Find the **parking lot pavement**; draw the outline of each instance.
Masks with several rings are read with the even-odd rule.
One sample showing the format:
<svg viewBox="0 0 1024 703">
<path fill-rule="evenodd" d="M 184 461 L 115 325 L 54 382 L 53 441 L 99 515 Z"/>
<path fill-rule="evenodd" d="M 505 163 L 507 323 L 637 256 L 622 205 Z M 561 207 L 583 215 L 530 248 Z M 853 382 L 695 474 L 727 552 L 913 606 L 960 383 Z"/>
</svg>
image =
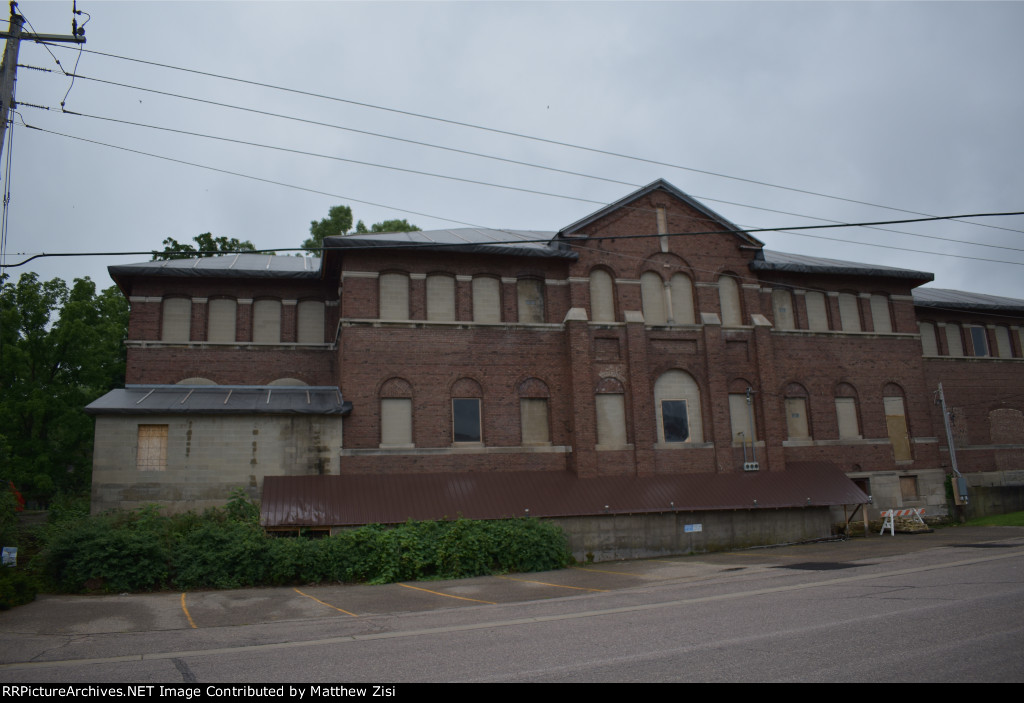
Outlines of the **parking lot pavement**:
<svg viewBox="0 0 1024 703">
<path fill-rule="evenodd" d="M 289 587 L 167 593 L 76 596 L 40 595 L 35 602 L 0 614 L 0 663 L 24 660 L 26 649 L 41 648 L 46 637 L 214 628 L 252 624 L 332 618 L 344 619 L 582 596 L 664 583 L 697 582 L 720 577 L 727 572 L 759 573 L 782 566 L 857 562 L 889 558 L 918 550 L 940 548 L 983 548 L 1024 541 L 1024 528 L 957 528 L 944 528 L 928 534 L 875 536 L 852 540 L 631 561 L 584 564 L 557 571 L 448 580 L 369 585 L 326 584 Z"/>
</svg>

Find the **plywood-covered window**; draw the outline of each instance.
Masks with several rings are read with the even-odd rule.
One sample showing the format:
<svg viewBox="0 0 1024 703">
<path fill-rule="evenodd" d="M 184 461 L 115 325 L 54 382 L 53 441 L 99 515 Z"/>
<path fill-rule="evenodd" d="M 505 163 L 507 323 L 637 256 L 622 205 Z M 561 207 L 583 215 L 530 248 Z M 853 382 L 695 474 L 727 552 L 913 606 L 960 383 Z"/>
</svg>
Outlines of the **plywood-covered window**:
<svg viewBox="0 0 1024 703">
<path fill-rule="evenodd" d="M 736 279 L 731 276 L 721 276 L 718 280 L 718 284 L 723 326 L 740 326 L 742 323 L 742 315 L 739 291 L 739 285 Z"/>
<path fill-rule="evenodd" d="M 945 333 L 947 345 L 947 355 L 954 357 L 964 357 L 964 349 L 961 334 L 961 330 L 959 325 L 954 323 L 947 323 L 945 327 Z"/>
<path fill-rule="evenodd" d="M 870 305 L 874 332 L 889 333 L 893 331 L 891 314 L 888 296 L 873 294 L 870 299 Z"/>
<path fill-rule="evenodd" d="M 455 280 L 452 276 L 440 274 L 433 274 L 426 277 L 426 298 L 427 320 L 438 321 L 455 321 Z"/>
<path fill-rule="evenodd" d="M 653 272 L 646 272 L 641 275 L 641 286 L 642 308 L 645 324 L 650 325 L 663 325 L 667 324 L 664 283 L 660 276 Z"/>
<path fill-rule="evenodd" d="M 413 445 L 412 422 L 412 398 L 381 398 L 381 447 L 408 447 Z"/>
<path fill-rule="evenodd" d="M 607 272 L 601 269 L 591 271 L 589 279 L 591 314 L 591 320 L 601 322 L 615 321 L 615 294 L 613 277 Z"/>
<path fill-rule="evenodd" d="M 473 320 L 480 323 L 501 323 L 501 305 L 500 282 L 498 278 L 487 276 L 478 276 L 473 278 L 472 285 Z"/>
<path fill-rule="evenodd" d="M 756 427 L 754 416 L 753 395 L 749 396 L 749 403 L 747 394 L 729 394 L 729 405 L 732 434 L 732 442 L 738 444 L 757 442 Z"/>
<path fill-rule="evenodd" d="M 520 400 L 521 440 L 522 445 L 543 445 L 550 444 L 549 414 L 549 405 L 548 400 L 550 393 L 547 384 L 537 378 L 528 378 L 519 384 L 517 390 Z"/>
<path fill-rule="evenodd" d="M 409 278 L 405 273 L 382 273 L 379 278 L 379 320 L 409 320 Z"/>
<path fill-rule="evenodd" d="M 141 471 L 165 471 L 167 466 L 168 425 L 139 425 L 137 439 L 137 469 Z"/>
<path fill-rule="evenodd" d="M 1012 358 L 1013 355 L 1009 331 L 1005 326 L 997 326 L 994 331 L 995 333 L 997 354 L 999 358 Z"/>
<path fill-rule="evenodd" d="M 187 298 L 176 297 L 164 299 L 162 305 L 162 323 L 161 340 L 165 342 L 184 343 L 190 341 L 191 305 L 191 300 Z"/>
<path fill-rule="evenodd" d="M 921 336 L 922 352 L 924 356 L 938 356 L 938 349 L 935 331 L 935 326 L 929 322 L 918 322 L 919 331 Z"/>
<path fill-rule="evenodd" d="M 856 393 L 851 385 L 843 383 L 836 388 L 835 395 L 835 406 L 840 439 L 860 439 L 861 437 L 858 407 Z"/>
<path fill-rule="evenodd" d="M 624 394 L 620 393 L 603 393 L 595 396 L 597 419 L 597 444 L 603 447 L 624 447 L 627 443 Z"/>
<path fill-rule="evenodd" d="M 838 297 L 841 329 L 845 332 L 860 332 L 862 329 L 860 319 L 858 300 L 856 295 L 849 293 L 840 293 Z"/>
<path fill-rule="evenodd" d="M 544 284 L 542 280 L 536 279 L 521 279 L 517 281 L 518 317 L 520 323 L 545 323 Z"/>
<path fill-rule="evenodd" d="M 325 304 L 321 301 L 308 300 L 297 303 L 297 342 L 302 343 L 323 343 L 325 338 Z"/>
<path fill-rule="evenodd" d="M 819 291 L 808 291 L 805 295 L 805 304 L 807 309 L 808 323 L 808 328 L 813 331 L 829 331 L 829 326 L 825 294 Z"/>
<path fill-rule="evenodd" d="M 262 299 L 254 302 L 253 307 L 253 342 L 258 343 L 276 344 L 281 342 L 281 304 L 279 300 Z"/>
<path fill-rule="evenodd" d="M 211 342 L 226 343 L 232 343 L 236 341 L 236 326 L 237 304 L 235 300 L 227 298 L 216 298 L 210 300 L 208 304 L 208 327 L 207 340 Z"/>
<path fill-rule="evenodd" d="M 670 370 L 660 376 L 654 385 L 655 407 L 659 443 L 669 443 L 702 442 L 702 419 L 699 387 L 691 375 L 681 370 Z"/>
<path fill-rule="evenodd" d="M 693 287 L 690 277 L 682 273 L 677 273 L 672 276 L 670 283 L 673 323 L 678 324 L 695 324 L 695 319 Z"/>
<path fill-rule="evenodd" d="M 787 290 L 777 289 L 772 291 L 772 301 L 774 320 L 774 327 L 779 330 L 791 330 L 795 329 L 795 318 L 793 308 L 793 297 L 791 291 Z"/>
<path fill-rule="evenodd" d="M 784 402 L 786 415 L 787 431 L 788 439 L 793 440 L 809 439 L 811 436 L 807 402 L 808 394 L 805 388 L 797 383 L 792 383 L 787 387 Z"/>
<path fill-rule="evenodd" d="M 903 395 L 887 395 L 890 393 L 903 392 L 889 383 L 886 389 L 887 394 L 883 399 L 885 418 L 888 433 L 893 450 L 895 461 L 908 461 L 912 459 L 910 437 L 906 417 Z"/>
</svg>

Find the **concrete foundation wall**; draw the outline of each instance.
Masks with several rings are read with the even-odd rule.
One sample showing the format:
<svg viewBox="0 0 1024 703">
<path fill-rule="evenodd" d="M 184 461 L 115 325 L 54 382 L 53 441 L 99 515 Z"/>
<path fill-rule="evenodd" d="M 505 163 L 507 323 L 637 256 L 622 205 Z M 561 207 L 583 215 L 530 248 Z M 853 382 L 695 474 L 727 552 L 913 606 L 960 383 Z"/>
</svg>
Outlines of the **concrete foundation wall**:
<svg viewBox="0 0 1024 703">
<path fill-rule="evenodd" d="M 831 533 L 831 517 L 828 507 L 794 509 L 717 511 L 555 518 L 551 520 L 562 527 L 567 534 L 573 556 L 580 561 L 605 561 L 698 553 L 733 548 L 788 543 L 829 537 Z M 701 531 L 686 532 L 687 526 L 699 526 Z"/>
<path fill-rule="evenodd" d="M 265 475 L 313 475 L 339 472 L 339 455 L 342 443 L 342 420 L 340 416 L 293 415 L 289 416 L 212 416 L 151 415 L 126 417 L 97 417 L 93 470 L 92 513 L 116 508 L 133 509 L 149 503 L 156 503 L 167 512 L 185 512 L 224 504 L 234 489 L 244 488 L 251 499 L 259 500 Z M 163 470 L 137 470 L 138 425 L 167 425 L 166 465 Z"/>
</svg>

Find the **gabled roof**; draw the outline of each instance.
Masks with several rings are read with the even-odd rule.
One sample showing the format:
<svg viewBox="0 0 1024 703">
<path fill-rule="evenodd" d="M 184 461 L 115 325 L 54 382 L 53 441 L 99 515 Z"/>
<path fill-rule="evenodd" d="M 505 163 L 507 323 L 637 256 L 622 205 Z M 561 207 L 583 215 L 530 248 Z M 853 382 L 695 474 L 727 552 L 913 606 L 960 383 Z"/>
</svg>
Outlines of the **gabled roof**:
<svg viewBox="0 0 1024 703">
<path fill-rule="evenodd" d="M 986 312 L 1024 312 L 1024 300 L 984 294 L 937 288 L 919 288 L 912 291 L 915 307 L 942 308 Z"/>
<path fill-rule="evenodd" d="M 326 237 L 323 244 L 327 249 L 354 250 L 380 248 L 435 251 L 576 259 L 579 255 L 554 241 L 556 233 L 547 231 L 475 228 L 456 228 L 424 231 L 385 233 L 363 233 Z"/>
<path fill-rule="evenodd" d="M 646 186 L 631 193 L 560 230 L 557 235 L 562 236 L 571 235 L 584 227 L 605 216 L 617 210 L 628 206 L 633 202 L 655 191 L 662 191 L 680 200 L 709 218 L 746 241 L 747 244 L 758 247 L 762 247 L 764 243 L 745 232 L 739 227 L 707 206 L 688 195 L 663 179 L 659 179 Z"/>
<path fill-rule="evenodd" d="M 924 282 L 934 280 L 934 273 L 870 264 L 845 261 L 762 249 L 759 256 L 750 262 L 750 269 L 757 271 L 772 271 L 809 274 L 817 273 L 835 275 L 850 275 L 909 279 Z"/>
<path fill-rule="evenodd" d="M 109 266 L 108 270 L 112 278 L 135 276 L 212 277 L 280 278 L 320 278 L 321 262 L 319 258 L 261 254 L 232 254 L 230 255 L 146 262 Z"/>
<path fill-rule="evenodd" d="M 264 478 L 260 523 L 266 527 L 331 526 L 402 523 L 408 520 L 439 520 L 448 518 L 495 519 L 524 516 L 557 517 L 719 510 L 792 508 L 867 503 L 868 497 L 836 466 L 828 462 L 789 463 L 784 471 L 774 471 L 642 476 L 612 476 L 581 478 L 568 471 L 488 471 L 427 474 L 352 474 L 317 476 L 268 476 Z"/>
</svg>

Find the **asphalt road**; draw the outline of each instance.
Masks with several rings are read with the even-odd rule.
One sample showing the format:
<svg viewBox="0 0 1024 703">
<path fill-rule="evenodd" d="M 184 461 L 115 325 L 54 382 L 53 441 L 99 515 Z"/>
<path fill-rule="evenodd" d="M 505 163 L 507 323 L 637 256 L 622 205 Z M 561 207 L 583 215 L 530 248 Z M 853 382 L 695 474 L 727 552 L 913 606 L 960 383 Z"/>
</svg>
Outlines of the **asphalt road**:
<svg viewBox="0 0 1024 703">
<path fill-rule="evenodd" d="M 609 562 L 544 573 L 372 586 L 328 586 L 103 596 L 49 596 L 0 615 L 0 682 L 122 682 L 127 683 L 523 681 L 579 682 L 750 681 L 1024 681 L 1024 528 L 946 528 L 930 534 L 875 537 L 842 542 L 629 562 Z"/>
</svg>

